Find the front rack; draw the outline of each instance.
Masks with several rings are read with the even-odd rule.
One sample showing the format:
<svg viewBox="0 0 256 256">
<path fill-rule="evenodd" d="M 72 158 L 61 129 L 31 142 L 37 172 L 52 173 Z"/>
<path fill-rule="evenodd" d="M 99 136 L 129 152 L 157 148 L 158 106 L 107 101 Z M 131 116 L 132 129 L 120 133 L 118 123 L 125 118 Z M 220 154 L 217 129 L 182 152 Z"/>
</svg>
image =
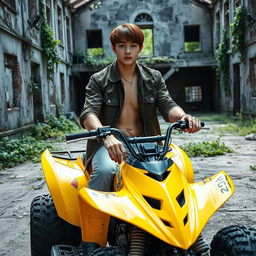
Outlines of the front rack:
<svg viewBox="0 0 256 256">
<path fill-rule="evenodd" d="M 71 154 L 76 154 L 80 153 L 85 154 L 86 151 L 84 150 L 73 150 L 71 151 L 65 150 L 61 151 L 51 151 L 52 157 L 66 160 L 70 160 L 74 161 L 78 158 L 74 156 Z"/>
</svg>

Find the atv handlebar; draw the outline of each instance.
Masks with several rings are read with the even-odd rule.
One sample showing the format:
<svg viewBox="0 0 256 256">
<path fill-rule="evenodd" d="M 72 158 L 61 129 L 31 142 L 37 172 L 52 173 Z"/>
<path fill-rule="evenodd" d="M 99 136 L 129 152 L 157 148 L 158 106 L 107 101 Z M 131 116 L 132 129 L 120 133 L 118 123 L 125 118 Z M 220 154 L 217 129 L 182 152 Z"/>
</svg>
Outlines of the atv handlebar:
<svg viewBox="0 0 256 256">
<path fill-rule="evenodd" d="M 161 135 L 146 137 L 129 137 L 122 131 L 115 128 L 111 128 L 110 126 L 105 126 L 101 127 L 96 130 L 93 130 L 86 132 L 71 134 L 66 135 L 66 140 L 68 141 L 80 139 L 84 138 L 88 139 L 103 138 L 109 135 L 113 134 L 117 134 L 123 141 L 133 156 L 140 161 L 145 161 L 141 155 L 136 153 L 131 144 L 143 143 L 156 142 L 164 141 L 163 151 L 158 151 L 155 153 L 149 153 L 143 152 L 143 156 L 157 156 L 159 160 L 163 159 L 168 151 L 171 137 L 171 133 L 173 129 L 179 130 L 183 130 L 188 128 L 188 121 L 179 121 L 169 125 L 165 135 Z M 204 127 L 204 123 L 201 121 L 201 127 Z"/>
</svg>

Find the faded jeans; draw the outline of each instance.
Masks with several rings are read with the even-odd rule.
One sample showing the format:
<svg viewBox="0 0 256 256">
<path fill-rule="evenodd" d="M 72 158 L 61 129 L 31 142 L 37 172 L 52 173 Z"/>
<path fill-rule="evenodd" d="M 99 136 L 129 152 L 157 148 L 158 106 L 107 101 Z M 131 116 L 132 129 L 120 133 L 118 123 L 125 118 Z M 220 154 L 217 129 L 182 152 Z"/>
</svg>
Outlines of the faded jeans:
<svg viewBox="0 0 256 256">
<path fill-rule="evenodd" d="M 95 154 L 92 159 L 91 166 L 92 164 L 92 169 L 93 171 L 91 175 L 91 179 L 89 181 L 88 187 L 91 189 L 108 192 L 111 191 L 113 184 L 113 180 L 114 176 L 118 169 L 119 165 L 110 158 L 107 150 L 105 146 L 101 146 Z"/>
</svg>

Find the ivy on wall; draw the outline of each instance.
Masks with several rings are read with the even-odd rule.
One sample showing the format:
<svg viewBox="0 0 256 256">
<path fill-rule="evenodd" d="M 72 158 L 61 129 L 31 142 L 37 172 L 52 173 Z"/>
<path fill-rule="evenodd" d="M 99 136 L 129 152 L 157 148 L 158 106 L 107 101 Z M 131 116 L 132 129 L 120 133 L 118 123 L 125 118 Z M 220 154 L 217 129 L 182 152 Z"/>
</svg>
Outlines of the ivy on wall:
<svg viewBox="0 0 256 256">
<path fill-rule="evenodd" d="M 235 9 L 235 12 L 234 21 L 231 25 L 232 48 L 231 50 L 232 52 L 233 53 L 239 52 L 241 54 L 240 59 L 241 63 L 245 61 L 245 46 L 246 48 L 245 41 L 246 21 L 246 8 L 242 6 L 240 6 Z"/>
<path fill-rule="evenodd" d="M 42 21 L 41 26 L 42 46 L 45 54 L 47 58 L 47 75 L 49 80 L 53 80 L 53 77 L 55 64 L 59 64 L 60 62 L 57 52 L 56 46 L 60 43 L 60 40 L 55 40 L 54 35 L 54 33 L 51 27 L 48 23 L 46 13 L 46 9 L 45 0 L 40 0 L 40 13 Z"/>
<path fill-rule="evenodd" d="M 230 44 L 229 34 L 228 30 L 223 30 L 222 32 L 221 39 L 218 49 L 217 48 L 215 56 L 217 63 L 217 75 L 219 79 L 220 83 L 220 86 L 224 89 L 226 96 L 229 96 L 230 94 L 230 79 L 229 60 L 229 42 Z"/>
<path fill-rule="evenodd" d="M 245 44 L 246 22 L 246 8 L 242 6 L 238 6 L 235 10 L 234 22 L 230 25 L 231 29 L 231 33 L 227 30 L 223 30 L 222 33 L 221 40 L 218 47 L 216 51 L 215 57 L 217 64 L 217 75 L 220 82 L 220 86 L 224 89 L 226 96 L 229 96 L 231 91 L 230 84 L 230 61 L 229 57 L 230 51 L 234 54 L 238 52 L 240 53 L 240 61 L 243 62 L 245 61 L 246 43 Z M 231 51 L 230 49 L 230 33 L 231 35 Z"/>
</svg>

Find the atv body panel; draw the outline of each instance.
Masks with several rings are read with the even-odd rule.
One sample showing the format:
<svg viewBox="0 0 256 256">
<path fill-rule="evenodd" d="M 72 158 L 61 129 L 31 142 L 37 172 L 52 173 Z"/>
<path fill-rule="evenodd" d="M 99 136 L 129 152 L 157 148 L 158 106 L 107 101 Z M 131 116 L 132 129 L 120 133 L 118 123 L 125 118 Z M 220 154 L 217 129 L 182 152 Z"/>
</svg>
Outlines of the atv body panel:
<svg viewBox="0 0 256 256">
<path fill-rule="evenodd" d="M 127 163 L 121 163 L 120 170 L 115 178 L 115 192 L 101 192 L 89 189 L 88 187 L 89 173 L 85 171 L 81 158 L 79 158 L 75 161 L 60 159 L 52 156 L 48 150 L 43 153 L 42 158 L 43 169 L 47 184 L 55 205 L 58 215 L 71 224 L 76 225 L 81 227 L 83 240 L 96 242 L 103 246 L 106 244 L 109 220 L 110 216 L 115 217 L 138 227 L 169 244 L 186 250 L 194 243 L 210 217 L 234 192 L 234 186 L 231 180 L 225 172 L 221 172 L 207 179 L 202 182 L 194 183 L 194 178 L 192 166 L 188 157 L 180 148 L 173 144 L 171 144 L 172 151 L 169 151 L 166 156 L 171 159 L 173 163 L 166 171 L 166 176 L 164 180 L 160 181 L 154 179 L 148 175 L 148 170 L 137 168 Z"/>
</svg>

